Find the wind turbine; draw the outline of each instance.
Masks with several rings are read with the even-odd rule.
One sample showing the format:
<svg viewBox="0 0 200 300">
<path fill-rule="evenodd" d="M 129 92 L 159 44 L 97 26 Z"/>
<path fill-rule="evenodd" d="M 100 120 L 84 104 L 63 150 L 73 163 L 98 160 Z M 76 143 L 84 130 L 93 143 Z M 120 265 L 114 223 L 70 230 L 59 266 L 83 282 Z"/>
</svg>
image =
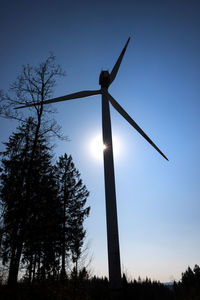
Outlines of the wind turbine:
<svg viewBox="0 0 200 300">
<path fill-rule="evenodd" d="M 114 80 L 117 74 L 124 55 L 130 40 L 130 37 L 126 43 L 110 74 L 106 69 L 100 72 L 99 83 L 102 89 L 98 90 L 88 90 L 66 95 L 37 103 L 33 103 L 16 108 L 22 108 L 58 102 L 80 98 L 101 94 L 102 96 L 102 120 L 103 142 L 105 146 L 104 155 L 104 171 L 105 187 L 106 209 L 107 233 L 108 255 L 110 289 L 116 291 L 121 289 L 121 273 L 120 256 L 119 243 L 118 230 L 117 211 L 116 200 L 115 181 L 114 170 L 113 151 L 112 138 L 110 114 L 109 101 L 115 109 L 150 143 L 167 161 L 168 159 L 161 151 L 119 104 L 109 93 L 108 89 Z"/>
</svg>

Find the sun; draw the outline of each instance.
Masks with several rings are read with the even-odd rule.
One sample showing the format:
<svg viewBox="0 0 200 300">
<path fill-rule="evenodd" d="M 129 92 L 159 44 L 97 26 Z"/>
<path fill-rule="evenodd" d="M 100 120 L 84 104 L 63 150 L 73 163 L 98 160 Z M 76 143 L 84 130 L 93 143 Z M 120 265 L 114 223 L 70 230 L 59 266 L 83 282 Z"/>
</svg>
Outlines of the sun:
<svg viewBox="0 0 200 300">
<path fill-rule="evenodd" d="M 99 135 L 92 139 L 92 140 L 90 144 L 90 150 L 94 158 L 99 159 L 103 159 L 103 152 L 106 148 L 107 147 L 103 144 L 101 135 Z"/>
<path fill-rule="evenodd" d="M 106 151 L 106 145 L 103 144 L 102 137 L 103 136 L 99 135 L 92 139 L 92 140 L 90 144 L 90 152 L 92 153 L 93 157 L 99 160 L 102 160 L 103 158 L 103 152 Z M 120 147 L 118 139 L 117 140 L 114 136 L 113 139 L 113 151 L 115 156 L 119 154 L 120 150 Z"/>
</svg>

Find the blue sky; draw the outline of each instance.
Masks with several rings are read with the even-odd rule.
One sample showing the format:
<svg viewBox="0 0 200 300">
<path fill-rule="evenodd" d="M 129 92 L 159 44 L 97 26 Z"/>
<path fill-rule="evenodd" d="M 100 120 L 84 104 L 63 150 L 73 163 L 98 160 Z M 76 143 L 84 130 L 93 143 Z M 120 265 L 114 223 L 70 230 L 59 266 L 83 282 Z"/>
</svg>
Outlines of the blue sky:
<svg viewBox="0 0 200 300">
<path fill-rule="evenodd" d="M 200 143 L 199 135 L 200 123 L 199 77 L 200 73 L 200 1 L 160 1 L 153 0 L 131 1 L 37 1 L 32 2 L 28 1 L 1 1 L 0 30 L 0 67 L 0 88 L 6 90 L 20 72 L 22 63 L 35 65 L 47 57 L 51 50 L 56 56 L 57 60 L 66 72 L 67 76 L 58 80 L 54 96 L 58 96 L 85 89 L 98 89 L 99 72 L 103 69 L 111 70 L 128 37 L 132 37 L 116 79 L 110 88 L 111 94 L 134 119 L 166 155 L 169 159 L 168 163 L 111 107 L 113 135 L 119 140 L 121 151 L 115 158 L 115 170 L 122 268 L 129 278 L 145 277 L 165 281 L 179 278 L 188 265 L 200 264 L 200 221 L 199 214 L 200 208 L 199 159 Z M 103 166 L 102 161 L 94 158 L 90 150 L 91 141 L 101 133 L 101 100 L 100 96 L 65 102 L 55 105 L 58 111 L 56 118 L 71 141 L 66 143 L 58 141 L 55 150 L 55 158 L 66 152 L 72 156 L 90 193 L 88 202 L 91 206 L 91 214 L 86 223 L 90 252 L 93 258 L 91 267 L 93 274 L 107 275 L 107 260 Z M 6 141 L 16 126 L 16 122 L 0 118 L 1 141 Z"/>
</svg>

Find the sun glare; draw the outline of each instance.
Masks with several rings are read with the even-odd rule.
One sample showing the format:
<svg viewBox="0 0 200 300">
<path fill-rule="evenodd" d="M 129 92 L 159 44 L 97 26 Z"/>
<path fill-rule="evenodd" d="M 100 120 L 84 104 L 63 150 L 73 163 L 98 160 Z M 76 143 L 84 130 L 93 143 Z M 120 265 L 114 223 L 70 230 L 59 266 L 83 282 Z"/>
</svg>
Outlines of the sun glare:
<svg viewBox="0 0 200 300">
<path fill-rule="evenodd" d="M 106 151 L 106 145 L 104 145 L 102 139 L 101 135 L 100 135 L 98 136 L 97 136 L 91 141 L 90 146 L 90 150 L 94 158 L 95 157 L 97 159 L 103 159 L 103 151 Z M 113 151 L 115 156 L 119 154 L 120 150 L 119 141 L 114 136 L 113 139 Z"/>
</svg>

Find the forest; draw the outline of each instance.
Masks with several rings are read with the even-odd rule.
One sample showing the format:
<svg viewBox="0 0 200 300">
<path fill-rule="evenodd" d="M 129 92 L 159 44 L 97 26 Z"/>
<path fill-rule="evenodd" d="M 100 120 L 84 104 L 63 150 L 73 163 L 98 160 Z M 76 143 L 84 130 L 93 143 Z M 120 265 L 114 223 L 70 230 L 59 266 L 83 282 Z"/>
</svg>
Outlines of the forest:
<svg viewBox="0 0 200 300">
<path fill-rule="evenodd" d="M 22 67 L 22 73 L 11 86 L 8 95 L 1 90 L 0 97 L 1 102 L 0 109 L 1 116 L 17 121 L 18 125 L 16 129 L 10 136 L 8 141 L 4 143 L 4 149 L 1 153 L 0 178 L 0 299 L 53 299 L 57 300 L 72 299 L 76 300 L 80 299 L 110 299 L 109 283 L 107 278 L 99 278 L 91 275 L 83 258 L 86 231 L 84 227 L 84 221 L 89 216 L 90 208 L 87 204 L 89 192 L 82 181 L 80 173 L 73 161 L 72 155 L 64 153 L 55 161 L 54 156 L 52 138 L 67 139 L 62 133 L 60 127 L 52 117 L 53 108 L 44 106 L 43 102 L 51 97 L 56 83 L 56 78 L 65 75 L 60 66 L 55 64 L 55 57 L 51 55 L 37 67 L 26 65 Z M 193 269 L 189 267 L 182 275 L 180 282 L 176 282 L 166 285 L 147 278 L 127 281 L 126 277 L 123 273 L 121 299 L 159 299 L 196 300 L 200 299 L 200 267 L 196 264 Z M 22 111 L 15 110 L 16 106 L 32 103 L 38 104 L 31 108 L 28 114 L 24 115 Z"/>
<path fill-rule="evenodd" d="M 1 281 L 0 288 L 0 295 L 2 300 L 24 300 L 28 299 L 33 300 L 35 299 L 40 300 L 50 299 L 51 300 L 104 300 L 111 300 L 108 280 L 107 278 L 98 278 L 95 276 L 90 277 L 85 267 L 77 273 L 72 271 L 70 275 L 66 276 L 64 280 L 58 279 L 51 277 L 44 279 L 36 279 L 31 282 L 25 278 L 21 280 L 15 285 L 11 287 Z M 153 281 L 147 278 L 143 280 L 139 277 L 138 280 L 133 280 L 127 281 L 126 277 L 123 273 L 121 295 L 120 300 L 130 299 L 151 300 L 200 300 L 200 267 L 196 264 L 192 270 L 190 267 L 183 273 L 180 281 L 166 285 L 157 281 Z"/>
</svg>

